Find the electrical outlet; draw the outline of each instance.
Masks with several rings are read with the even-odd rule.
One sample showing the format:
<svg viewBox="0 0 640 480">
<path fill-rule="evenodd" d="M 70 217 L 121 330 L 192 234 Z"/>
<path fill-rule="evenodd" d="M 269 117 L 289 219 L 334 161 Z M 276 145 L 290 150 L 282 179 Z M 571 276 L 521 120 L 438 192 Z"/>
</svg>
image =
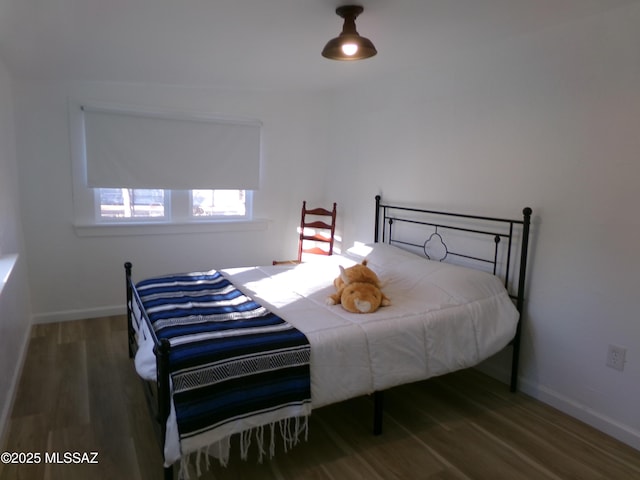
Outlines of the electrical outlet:
<svg viewBox="0 0 640 480">
<path fill-rule="evenodd" d="M 625 360 L 626 348 L 614 345 L 609 345 L 608 349 L 606 365 L 610 367 L 618 370 L 623 371 L 624 367 Z"/>
</svg>

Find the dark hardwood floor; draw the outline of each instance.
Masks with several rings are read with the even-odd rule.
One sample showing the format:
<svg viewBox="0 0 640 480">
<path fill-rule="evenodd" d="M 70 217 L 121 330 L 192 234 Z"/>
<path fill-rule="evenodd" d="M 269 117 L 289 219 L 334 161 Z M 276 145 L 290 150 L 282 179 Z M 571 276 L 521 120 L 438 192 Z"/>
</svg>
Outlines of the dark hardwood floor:
<svg viewBox="0 0 640 480">
<path fill-rule="evenodd" d="M 640 452 L 629 447 L 525 395 L 509 393 L 506 386 L 472 369 L 387 391 L 385 399 L 384 433 L 380 436 L 371 435 L 372 401 L 366 396 L 317 410 L 311 415 L 309 439 L 285 453 L 279 444 L 275 458 L 258 465 L 255 445 L 246 463 L 233 455 L 227 468 L 220 467 L 214 460 L 202 479 L 366 479 L 491 479 L 640 479 Z M 127 353 L 125 317 L 96 319 L 34 326 L 29 348 L 10 421 L 6 444 L 0 451 L 40 454 L 40 464 L 0 464 L 0 479 L 92 480 L 113 479 L 162 479 L 161 456 L 141 386 Z M 84 454 L 97 453 L 97 463 L 65 464 L 65 452 Z"/>
</svg>

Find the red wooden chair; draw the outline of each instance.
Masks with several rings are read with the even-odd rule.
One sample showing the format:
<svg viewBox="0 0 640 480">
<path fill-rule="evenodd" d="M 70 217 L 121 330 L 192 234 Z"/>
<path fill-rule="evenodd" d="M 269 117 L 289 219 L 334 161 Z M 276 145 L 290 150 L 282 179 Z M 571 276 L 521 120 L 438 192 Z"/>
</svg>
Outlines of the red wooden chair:
<svg viewBox="0 0 640 480">
<path fill-rule="evenodd" d="M 334 244 L 337 209 L 336 203 L 334 201 L 332 210 L 328 210 L 324 208 L 307 208 L 306 201 L 303 201 L 301 216 L 297 259 L 285 261 L 273 261 L 274 265 L 282 264 L 301 263 L 304 254 L 327 255 L 332 255 Z"/>
</svg>

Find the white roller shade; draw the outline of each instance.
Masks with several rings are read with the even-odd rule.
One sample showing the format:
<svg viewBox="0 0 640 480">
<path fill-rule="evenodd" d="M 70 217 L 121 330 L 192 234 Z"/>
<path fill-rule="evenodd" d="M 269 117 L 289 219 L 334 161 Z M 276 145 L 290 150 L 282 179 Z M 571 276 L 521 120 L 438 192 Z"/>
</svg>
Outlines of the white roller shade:
<svg viewBox="0 0 640 480">
<path fill-rule="evenodd" d="M 261 124 L 257 121 L 231 121 L 185 116 L 152 114 L 114 110 L 84 105 L 83 109 L 86 146 L 87 182 L 88 187 L 188 189 L 258 189 L 260 172 L 260 136 Z"/>
</svg>

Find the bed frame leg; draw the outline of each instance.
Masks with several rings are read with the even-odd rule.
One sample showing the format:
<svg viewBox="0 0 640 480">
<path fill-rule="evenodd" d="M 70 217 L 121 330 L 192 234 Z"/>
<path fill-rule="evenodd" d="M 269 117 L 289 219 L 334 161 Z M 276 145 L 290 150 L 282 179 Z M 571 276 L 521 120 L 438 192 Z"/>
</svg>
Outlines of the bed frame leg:
<svg viewBox="0 0 640 480">
<path fill-rule="evenodd" d="M 126 304 L 127 320 L 128 342 L 128 348 L 129 358 L 133 358 L 135 354 L 134 349 L 134 345 L 137 344 L 135 337 L 135 333 L 132 324 L 132 314 L 131 309 L 132 295 L 131 286 L 132 264 L 131 262 L 126 262 L 124 265 L 125 270 L 126 290 Z"/>
<path fill-rule="evenodd" d="M 374 397 L 374 416 L 373 431 L 374 435 L 378 435 L 382 434 L 383 414 L 383 391 L 375 391 L 373 395 Z"/>
<path fill-rule="evenodd" d="M 164 480 L 173 480 L 173 464 L 172 466 L 166 467 L 164 467 Z"/>
<path fill-rule="evenodd" d="M 519 358 L 520 352 L 520 324 L 519 322 L 517 329 L 516 335 L 513 342 L 512 349 L 513 347 L 512 356 L 511 374 L 510 381 L 510 390 L 513 394 L 517 391 L 518 381 Z"/>
</svg>

